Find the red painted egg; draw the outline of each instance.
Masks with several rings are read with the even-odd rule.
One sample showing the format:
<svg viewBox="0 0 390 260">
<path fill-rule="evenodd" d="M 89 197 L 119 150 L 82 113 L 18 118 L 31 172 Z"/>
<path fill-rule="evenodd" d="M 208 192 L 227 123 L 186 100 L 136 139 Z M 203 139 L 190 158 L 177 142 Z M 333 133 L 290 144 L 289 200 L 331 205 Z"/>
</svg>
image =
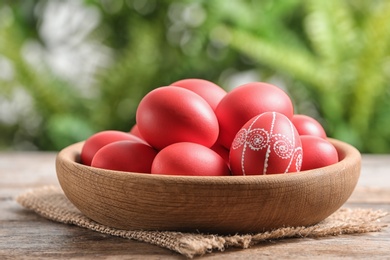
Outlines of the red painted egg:
<svg viewBox="0 0 390 260">
<path fill-rule="evenodd" d="M 142 139 L 142 137 L 140 133 L 137 125 L 136 124 L 130 129 L 129 133 L 134 135 Z"/>
<path fill-rule="evenodd" d="M 181 142 L 170 145 L 161 150 L 154 159 L 151 170 L 152 174 L 180 175 L 201 176 L 226 176 L 230 175 L 230 171 L 224 159 L 211 149 L 195 143 L 185 142 Z"/>
<path fill-rule="evenodd" d="M 253 117 L 260 114 L 273 111 L 281 113 L 291 119 L 293 115 L 293 106 L 290 98 L 282 89 L 270 84 L 259 82 L 253 82 L 238 87 L 229 92 L 220 102 L 216 109 L 216 113 L 220 126 L 220 132 L 219 141 L 224 147 L 229 148 L 236 134 L 245 123 Z"/>
<path fill-rule="evenodd" d="M 303 157 L 301 171 L 308 170 L 324 167 L 334 164 L 338 162 L 338 154 L 336 149 L 329 141 L 319 137 L 315 136 L 304 135 L 300 137 L 302 143 Z"/>
<path fill-rule="evenodd" d="M 215 110 L 221 99 L 226 95 L 226 91 L 216 84 L 212 82 L 202 79 L 190 78 L 192 79 L 185 79 L 177 81 L 171 84 L 171 86 L 176 86 L 184 88 L 192 91 L 199 95 L 206 100 L 206 102 L 210 105 L 213 110 Z"/>
<path fill-rule="evenodd" d="M 326 139 L 327 137 L 326 133 L 324 129 L 320 123 L 315 119 L 306 115 L 298 114 L 294 114 L 292 118 L 292 122 L 296 128 L 300 136 L 301 135 L 310 135 L 317 136 L 321 138 Z"/>
<path fill-rule="evenodd" d="M 205 146 L 210 147 L 215 143 L 218 137 L 219 129 L 218 121 L 214 112 L 208 103 L 201 97 L 197 94 L 189 90 L 178 87 L 169 86 L 158 88 L 148 93 L 141 101 L 136 113 L 136 120 L 139 131 L 144 140 L 152 146 L 159 150 L 171 144 L 179 142 L 194 142 Z"/>
<path fill-rule="evenodd" d="M 131 141 L 119 141 L 108 144 L 97 151 L 92 161 L 91 166 L 93 167 L 121 171 L 143 173 L 151 173 L 151 166 L 154 159 L 157 154 L 156 150 L 150 146 L 144 143 L 137 142 Z"/>
<path fill-rule="evenodd" d="M 108 144 L 113 142 L 125 140 L 136 141 L 136 142 L 145 143 L 145 141 L 136 136 L 129 133 L 113 130 L 107 130 L 96 133 L 88 138 L 85 142 L 82 149 L 80 157 L 81 157 L 81 163 L 90 166 L 93 158 L 95 154 L 99 149 Z"/>
<path fill-rule="evenodd" d="M 229 166 L 229 149 L 228 149 L 224 147 L 218 143 L 217 143 L 213 145 L 210 149 L 214 151 L 222 157 Z"/>
<path fill-rule="evenodd" d="M 301 142 L 297 131 L 288 117 L 280 113 L 274 112 L 266 112 L 250 119 L 238 132 L 235 137 L 230 150 L 230 164 L 231 170 L 234 175 L 251 175 L 276 174 L 300 171 L 302 160 L 302 151 Z"/>
</svg>

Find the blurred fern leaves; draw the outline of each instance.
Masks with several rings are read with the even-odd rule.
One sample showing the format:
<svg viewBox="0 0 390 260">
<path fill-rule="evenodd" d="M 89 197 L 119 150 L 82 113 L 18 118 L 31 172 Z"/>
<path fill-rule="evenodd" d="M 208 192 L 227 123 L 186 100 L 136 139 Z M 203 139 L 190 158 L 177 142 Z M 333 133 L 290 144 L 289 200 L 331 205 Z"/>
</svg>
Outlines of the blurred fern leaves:
<svg viewBox="0 0 390 260">
<path fill-rule="evenodd" d="M 140 99 L 150 90 L 183 78 L 198 77 L 213 81 L 227 89 L 232 85 L 232 77 L 246 71 L 256 74 L 255 80 L 270 81 L 287 89 L 295 103 L 296 112 L 314 116 L 325 126 L 329 136 L 349 142 L 364 152 L 379 153 L 390 153 L 390 2 L 385 0 L 369 1 L 336 0 L 236 1 L 212 0 L 184 1 L 152 0 L 102 1 L 98 0 L 60 1 L 35 0 L 31 1 L 5 1 L 0 7 L 0 149 L 27 149 L 58 150 L 71 143 L 83 140 L 96 131 L 106 129 L 129 130 L 135 121 L 135 110 Z"/>
<path fill-rule="evenodd" d="M 389 118 L 385 114 L 390 115 L 389 91 L 390 87 L 389 79 L 390 31 L 390 1 L 378 1 L 368 6 L 336 0 L 324 1 L 308 0 L 301 2 L 305 11 L 303 22 L 306 42 L 302 42 L 298 45 L 278 39 L 273 39 L 262 33 L 256 32 L 256 28 L 244 30 L 236 26 L 229 26 L 225 29 L 232 35 L 230 45 L 257 62 L 291 78 L 295 81 L 303 82 L 299 86 L 309 92 L 308 97 L 316 104 L 330 136 L 352 143 L 364 152 L 389 152 L 390 134 L 389 128 L 390 124 Z M 276 29 L 280 35 L 291 33 L 287 26 Z M 356 18 L 364 12 L 364 18 Z M 294 84 L 290 84 L 290 88 L 295 88 Z M 305 114 L 305 111 L 297 111 Z"/>
</svg>

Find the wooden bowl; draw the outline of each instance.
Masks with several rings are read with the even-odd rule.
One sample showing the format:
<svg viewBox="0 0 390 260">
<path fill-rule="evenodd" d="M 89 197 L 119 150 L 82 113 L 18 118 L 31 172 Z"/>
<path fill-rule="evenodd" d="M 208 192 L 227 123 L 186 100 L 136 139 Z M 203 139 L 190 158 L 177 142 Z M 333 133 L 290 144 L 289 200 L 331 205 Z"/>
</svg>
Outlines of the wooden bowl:
<svg viewBox="0 0 390 260">
<path fill-rule="evenodd" d="M 79 156 L 83 143 L 74 144 L 62 150 L 57 156 L 56 167 L 59 182 L 66 196 L 83 214 L 99 223 L 112 227 L 129 230 L 160 230 L 212 232 L 222 234 L 257 232 L 288 226 L 306 226 L 315 224 L 325 219 L 343 205 L 354 190 L 360 174 L 361 157 L 359 152 L 349 144 L 333 139 L 329 139 L 335 146 L 338 152 L 340 161 L 334 165 L 298 173 L 254 176 L 235 176 L 213 177 L 156 175 L 105 170 L 86 166 L 79 163 Z"/>
</svg>

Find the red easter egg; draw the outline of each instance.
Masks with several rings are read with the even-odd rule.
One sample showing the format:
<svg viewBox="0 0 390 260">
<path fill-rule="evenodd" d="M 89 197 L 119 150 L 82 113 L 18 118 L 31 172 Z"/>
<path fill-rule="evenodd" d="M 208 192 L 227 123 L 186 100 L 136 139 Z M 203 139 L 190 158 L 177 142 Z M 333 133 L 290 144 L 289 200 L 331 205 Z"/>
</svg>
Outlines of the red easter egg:
<svg viewBox="0 0 390 260">
<path fill-rule="evenodd" d="M 130 172 L 147 173 L 151 173 L 151 166 L 154 159 L 157 154 L 156 150 L 150 146 L 144 143 L 137 142 L 131 141 L 118 141 L 109 144 L 103 147 L 97 151 L 92 161 L 91 166 L 93 167 L 106 169 L 113 170 Z"/>
<path fill-rule="evenodd" d="M 192 91 L 199 95 L 206 100 L 206 102 L 210 105 L 213 110 L 215 110 L 221 99 L 226 95 L 226 91 L 219 86 L 212 82 L 202 79 L 190 78 L 192 79 L 185 79 L 177 81 L 171 84 L 171 86 L 176 86 L 184 88 Z"/>
<path fill-rule="evenodd" d="M 328 140 L 315 136 L 306 135 L 302 135 L 300 138 L 302 143 L 303 157 L 301 171 L 308 170 L 324 167 L 334 164 L 338 162 L 338 154 L 336 148 Z"/>
<path fill-rule="evenodd" d="M 129 133 L 113 130 L 107 130 L 96 133 L 88 138 L 85 142 L 82 149 L 80 157 L 83 164 L 90 166 L 93 158 L 95 154 L 99 149 L 108 144 L 117 141 L 127 140 L 134 141 L 142 143 L 145 143 L 145 141 L 136 136 Z"/>
<path fill-rule="evenodd" d="M 306 115 L 298 114 L 294 114 L 291 120 L 300 135 L 310 135 L 317 136 L 321 138 L 326 139 L 327 137 L 326 133 L 324 129 L 320 123 L 315 119 Z"/>
<path fill-rule="evenodd" d="M 210 149 L 214 151 L 222 157 L 229 166 L 229 149 L 228 149 L 224 147 L 218 143 L 215 143 Z"/>
<path fill-rule="evenodd" d="M 234 175 L 250 175 L 277 174 L 291 172 L 296 172 L 300 171 L 302 160 L 302 151 L 301 142 L 297 131 L 290 120 L 283 114 L 275 112 L 266 112 L 250 119 L 238 132 L 235 137 L 230 150 L 230 167 Z"/>
<path fill-rule="evenodd" d="M 170 145 L 161 150 L 154 159 L 151 172 L 154 174 L 180 175 L 201 176 L 226 176 L 230 175 L 230 171 L 226 163 L 223 158 L 211 149 L 196 143 L 182 142 Z"/>
<path fill-rule="evenodd" d="M 205 146 L 210 147 L 215 143 L 218 137 L 219 129 L 218 122 L 215 113 L 207 102 L 201 97 L 192 91 L 178 87 L 168 86 L 155 89 L 144 96 L 139 105 L 136 114 L 137 125 L 140 133 L 144 140 L 152 146 L 159 150 L 171 144 L 179 142 L 191 142 L 198 143 Z"/>
<path fill-rule="evenodd" d="M 134 135 L 142 139 L 142 137 L 140 133 L 137 125 L 136 124 L 130 129 L 129 133 Z"/>
<path fill-rule="evenodd" d="M 220 131 L 219 142 L 228 149 L 229 149 L 236 134 L 245 123 L 253 117 L 260 114 L 273 111 L 281 113 L 291 119 L 293 115 L 293 106 L 290 98 L 282 89 L 270 84 L 259 82 L 251 82 L 238 87 L 229 92 L 220 102 L 216 110 L 216 114 L 220 125 Z"/>
</svg>

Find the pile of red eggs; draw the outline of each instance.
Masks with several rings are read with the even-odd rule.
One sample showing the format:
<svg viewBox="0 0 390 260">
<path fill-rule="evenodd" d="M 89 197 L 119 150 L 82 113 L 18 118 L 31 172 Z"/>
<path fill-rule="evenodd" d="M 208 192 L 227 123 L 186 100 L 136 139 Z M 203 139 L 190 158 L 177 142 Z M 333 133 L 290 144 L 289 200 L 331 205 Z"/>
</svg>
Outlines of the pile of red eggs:
<svg viewBox="0 0 390 260">
<path fill-rule="evenodd" d="M 281 174 L 324 167 L 338 162 L 338 155 L 336 149 L 328 140 L 322 125 L 314 119 L 305 115 L 294 114 L 293 103 L 285 91 L 271 84 L 260 82 L 253 82 L 239 86 L 228 92 L 212 82 L 200 79 L 184 79 L 167 86 L 157 88 L 146 94 L 140 102 L 136 114 L 136 125 L 128 132 L 109 130 L 96 133 L 85 141 L 81 154 L 81 163 L 89 166 L 112 170 L 143 173 L 177 175 L 210 176 Z"/>
</svg>

